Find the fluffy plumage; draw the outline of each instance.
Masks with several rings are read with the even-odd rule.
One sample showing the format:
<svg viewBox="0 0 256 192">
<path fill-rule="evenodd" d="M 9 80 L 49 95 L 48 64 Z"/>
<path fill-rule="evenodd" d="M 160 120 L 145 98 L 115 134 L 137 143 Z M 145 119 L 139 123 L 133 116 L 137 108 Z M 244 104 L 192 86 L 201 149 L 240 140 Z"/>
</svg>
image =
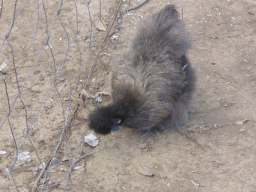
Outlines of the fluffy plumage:
<svg viewBox="0 0 256 192">
<path fill-rule="evenodd" d="M 186 54 L 191 44 L 183 23 L 179 18 L 178 13 L 173 5 L 167 5 L 160 11 L 140 23 L 136 35 L 132 41 L 128 50 L 123 56 L 115 70 L 112 77 L 113 100 L 112 104 L 97 109 L 89 115 L 89 127 L 99 134 L 109 134 L 113 128 L 120 124 L 126 127 L 135 128 L 141 130 L 146 130 L 152 128 L 156 128 L 165 129 L 181 123 L 186 120 L 195 86 L 196 79 L 194 71 L 189 61 L 186 56 Z"/>
</svg>

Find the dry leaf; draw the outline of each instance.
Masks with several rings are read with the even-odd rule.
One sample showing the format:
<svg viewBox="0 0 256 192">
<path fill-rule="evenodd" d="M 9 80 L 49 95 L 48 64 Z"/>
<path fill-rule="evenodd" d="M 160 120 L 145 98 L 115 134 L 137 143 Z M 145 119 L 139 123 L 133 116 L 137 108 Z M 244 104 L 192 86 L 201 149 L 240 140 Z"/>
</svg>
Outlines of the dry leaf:
<svg viewBox="0 0 256 192">
<path fill-rule="evenodd" d="M 154 175 L 150 168 L 145 166 L 142 166 L 138 168 L 138 171 L 142 174 L 148 176 L 153 176 Z"/>
<path fill-rule="evenodd" d="M 7 68 L 7 63 L 5 62 L 4 61 L 0 67 L 0 73 L 6 66 Z"/>
<path fill-rule="evenodd" d="M 105 26 L 101 20 L 98 21 L 98 23 L 97 21 L 95 25 L 98 30 L 102 31 L 106 31 L 106 27 Z"/>
<path fill-rule="evenodd" d="M 248 121 L 247 118 L 243 120 L 238 120 L 234 123 L 237 125 L 242 125 Z"/>
</svg>

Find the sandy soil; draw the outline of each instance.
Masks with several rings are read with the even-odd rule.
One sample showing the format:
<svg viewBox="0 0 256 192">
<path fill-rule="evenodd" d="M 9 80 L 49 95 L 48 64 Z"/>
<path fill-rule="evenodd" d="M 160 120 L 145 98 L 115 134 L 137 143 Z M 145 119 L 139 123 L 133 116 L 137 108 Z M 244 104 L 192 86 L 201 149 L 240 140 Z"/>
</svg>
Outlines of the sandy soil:
<svg viewBox="0 0 256 192">
<path fill-rule="evenodd" d="M 80 160 L 75 166 L 83 166 L 77 170 L 73 170 L 67 191 L 182 191 L 186 192 L 199 191 L 227 192 L 234 191 L 256 191 L 256 137 L 256 77 L 255 49 L 256 39 L 256 3 L 252 0 L 222 0 L 204 1 L 181 0 L 165 1 L 151 0 L 144 5 L 124 16 L 122 23 L 122 32 L 115 51 L 116 57 L 120 56 L 122 52 L 128 45 L 138 21 L 162 8 L 165 4 L 170 3 L 177 5 L 179 12 L 183 9 L 183 17 L 194 43 L 189 55 L 191 62 L 197 71 L 198 83 L 193 105 L 189 119 L 184 125 L 178 128 L 179 132 L 172 129 L 159 133 L 153 132 L 145 138 L 141 138 L 143 132 L 122 128 L 118 131 L 106 136 L 97 135 L 100 139 L 99 145 L 94 148 L 84 144 L 82 148 L 82 155 L 93 153 L 90 157 Z M 64 122 L 61 117 L 67 113 L 71 85 L 75 83 L 81 62 L 86 52 L 86 48 L 90 34 L 90 23 L 88 18 L 84 25 L 68 56 L 66 66 L 55 84 L 61 96 L 56 91 L 52 91 L 40 110 L 39 114 L 31 126 L 30 138 L 35 147 L 42 162 L 46 162 L 53 154 L 59 140 Z M 51 52 L 46 48 L 26 85 L 21 97 L 27 110 L 30 123 L 47 94 L 56 75 L 54 68 L 60 69 L 67 46 L 67 37 L 59 19 L 52 30 L 52 37 L 49 43 L 52 47 L 55 58 L 56 66 L 54 67 Z M 9 39 L 14 50 L 15 60 L 20 87 L 35 62 L 38 54 L 44 43 L 45 34 L 44 17 L 40 17 L 39 31 L 36 39 L 35 52 L 32 51 L 33 35 L 35 31 L 36 19 L 36 4 L 31 2 L 17 20 L 12 33 Z M 47 184 L 54 184 L 61 180 L 70 166 L 68 159 L 73 161 L 79 153 L 81 138 L 88 128 L 87 123 L 76 119 L 76 123 L 83 122 L 77 126 L 68 127 L 64 143 L 55 155 L 60 161 L 53 166 L 48 176 Z M 102 49 L 101 60 L 94 68 L 88 82 L 86 82 L 95 55 L 90 51 L 82 71 L 81 81 L 92 95 L 103 89 L 110 92 L 109 81 L 110 75 L 106 76 L 104 84 L 104 77 L 110 66 L 113 40 L 108 37 Z M 31 161 L 20 166 L 16 165 L 12 173 L 18 186 L 24 190 L 30 191 L 40 172 L 34 172 L 33 168 L 38 167 L 40 163 L 30 142 L 27 138 L 19 152 L 30 151 Z M 1 129 L 1 139 L 0 150 L 8 153 L 0 156 L 0 187 L 4 184 L 7 174 L 6 170 L 13 160 L 14 143 L 7 120 Z M 4 62 L 8 63 L 3 75 L 7 82 L 10 101 L 14 101 L 18 91 L 12 63 L 11 50 L 6 44 L 0 57 L 0 65 Z M 26 126 L 24 106 L 18 101 L 10 117 L 10 122 L 17 140 L 17 145 L 21 142 Z M 76 14 L 73 0 L 64 5 L 60 15 L 69 35 L 76 30 Z M 13 13 L 6 10 L 13 8 L 13 2 L 4 2 L 4 10 L 1 20 L 1 43 L 9 27 Z M 110 1 L 102 13 L 102 20 L 109 27 L 118 3 Z M 0 82 L 0 99 L 4 101 L 0 105 L 0 120 L 3 121 L 8 108 L 3 80 Z M 85 119 L 90 111 L 95 108 L 90 99 L 81 105 L 77 114 L 80 118 Z M 107 32 L 96 30 L 91 50 L 97 52 Z M 51 23 L 59 4 L 53 1 L 44 1 Z M 83 87 L 79 84 L 74 96 L 70 115 L 75 111 L 78 102 L 82 103 L 78 98 Z M 91 4 L 92 21 L 96 23 L 99 6 L 98 1 Z M 148 166 L 155 175 L 150 177 L 141 174 L 137 169 L 141 166 Z M 79 18 L 82 14 L 87 2 L 77 1 Z M 55 188 L 46 189 L 50 191 L 62 191 L 66 182 L 62 182 Z M 11 178 L 5 191 L 16 191 Z M 103 96 L 103 104 L 109 102 L 110 96 Z M 64 112 L 59 101 L 59 97 L 63 98 Z M 238 120 L 248 119 L 241 125 L 237 125 Z M 121 7 L 126 8 L 126 0 Z M 22 4 L 18 3 L 17 9 L 21 8 Z M 139 2 L 132 0 L 132 5 Z M 40 10 L 41 16 L 44 10 Z M 117 34 L 121 28 L 117 28 Z"/>
</svg>

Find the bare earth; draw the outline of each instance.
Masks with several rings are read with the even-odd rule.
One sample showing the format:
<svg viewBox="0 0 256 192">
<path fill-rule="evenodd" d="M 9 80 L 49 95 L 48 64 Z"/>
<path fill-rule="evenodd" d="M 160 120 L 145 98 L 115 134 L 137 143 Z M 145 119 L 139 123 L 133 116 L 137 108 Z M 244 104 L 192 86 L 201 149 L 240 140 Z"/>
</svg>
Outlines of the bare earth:
<svg viewBox="0 0 256 192">
<path fill-rule="evenodd" d="M 180 0 L 166 1 L 150 0 L 145 5 L 126 14 L 122 22 L 122 32 L 115 51 L 116 58 L 121 55 L 135 31 L 136 23 L 147 16 L 159 10 L 168 3 L 175 4 L 181 16 L 183 8 L 183 18 L 194 44 L 188 56 L 197 72 L 198 84 L 193 106 L 187 122 L 177 130 L 171 129 L 159 133 L 155 132 L 150 133 L 145 139 L 141 137 L 143 132 L 122 128 L 118 131 L 106 136 L 97 135 L 100 139 L 99 145 L 94 148 L 84 144 L 83 149 L 84 154 L 94 153 L 89 157 L 81 160 L 75 166 L 83 166 L 79 169 L 72 171 L 67 191 L 158 191 L 191 192 L 197 191 L 226 192 L 251 192 L 256 191 L 256 59 L 255 51 L 256 39 L 256 2 L 252 0 L 221 0 L 205 1 Z M 53 154 L 59 140 L 63 123 L 61 118 L 62 112 L 59 103 L 57 92 L 51 92 L 38 117 L 33 123 L 29 135 L 42 161 L 47 163 L 48 158 Z M 33 35 L 35 31 L 36 17 L 36 4 L 32 3 L 25 13 L 17 19 L 13 35 L 19 30 L 23 31 L 19 39 L 9 36 L 15 51 L 16 66 L 18 70 L 18 77 L 22 85 L 44 42 L 37 42 L 36 53 L 32 51 Z M 44 52 L 23 93 L 22 97 L 28 112 L 29 121 L 33 118 L 43 100 L 51 86 L 51 81 L 55 76 L 50 50 Z M 30 151 L 32 161 L 23 165 L 14 167 L 13 174 L 18 187 L 31 190 L 40 173 L 33 173 L 32 169 L 40 165 L 28 138 L 19 152 Z M 6 170 L 13 161 L 13 154 L 7 157 L 14 149 L 14 144 L 7 120 L 0 130 L 1 136 L 0 151 L 7 151 L 6 155 L 0 155 L 0 186 L 4 185 L 7 174 Z M 88 90 L 93 95 L 102 90 L 102 83 L 103 77 L 109 67 L 111 49 L 104 45 L 103 50 L 106 54 L 101 55 L 101 59 L 105 64 L 98 63 L 89 80 Z M 13 101 L 17 93 L 17 86 L 11 59 L 10 48 L 6 45 L 0 57 L 0 66 L 4 61 L 8 62 L 4 76 L 7 81 L 10 100 Z M 52 44 L 58 69 L 65 54 L 65 32 L 59 23 L 53 30 L 50 44 Z M 16 106 L 10 118 L 18 145 L 26 127 L 24 118 L 25 114 L 20 101 Z M 57 153 L 56 157 L 60 160 L 49 174 L 48 183 L 57 183 L 64 176 L 65 170 L 69 170 L 68 154 Z M 70 150 L 80 150 L 79 145 L 82 135 L 89 128 L 85 122 L 79 125 L 79 131 L 74 127 L 70 128 L 68 134 Z M 71 81 L 75 82 L 80 60 L 78 48 L 74 48 L 68 59 L 69 64 L 65 70 L 69 73 Z M 69 32 L 76 30 L 75 11 L 71 0 L 63 9 L 61 14 L 64 24 L 74 27 Z M 64 106 L 68 107 L 70 89 L 67 76 L 62 75 L 58 81 L 58 89 L 63 88 L 62 97 L 65 101 Z M 8 109 L 4 84 L 1 79 L 0 86 L 0 98 L 2 102 L 0 106 L 0 119 L 2 123 Z M 12 20 L 3 18 L 13 14 L 12 10 L 10 13 L 4 12 L 0 22 L 1 43 L 6 32 Z M 117 4 L 111 1 L 106 5 L 106 9 L 103 13 L 103 21 L 107 23 L 113 16 Z M 88 99 L 77 115 L 82 118 L 86 118 L 88 113 L 96 107 Z M 86 41 L 89 31 L 85 28 L 78 34 L 84 43 L 80 44 L 82 52 L 86 47 Z M 80 79 L 85 83 L 87 78 L 92 62 L 86 62 Z M 46 1 L 47 12 L 54 14 L 59 5 L 53 1 Z M 101 41 L 105 36 L 105 31 L 95 31 L 95 47 L 99 46 Z M 137 170 L 141 166 L 146 166 L 150 168 L 154 175 L 150 177 L 142 174 Z M 98 15 L 98 1 L 91 5 L 91 16 Z M 6 191 L 16 191 L 11 177 L 7 185 Z M 79 14 L 82 15 L 86 2 L 78 1 Z M 45 36 L 44 26 L 39 26 L 38 39 Z M 110 92 L 110 74 L 106 78 L 105 91 Z M 46 189 L 50 191 L 62 191 L 65 185 L 61 183 L 56 188 Z M 73 98 L 77 98 L 82 89 L 80 84 Z M 5 10 L 12 6 L 11 2 L 4 1 Z M 104 95 L 102 104 L 109 102 L 110 98 Z M 123 2 L 122 9 L 126 8 L 127 0 Z M 132 1 L 132 6 L 140 1 Z M 107 39 L 107 44 L 111 44 L 111 39 Z M 93 58 L 93 54 L 89 54 L 88 59 Z M 239 125 L 239 121 L 246 120 Z M 62 151 L 66 149 L 63 144 Z M 75 104 L 71 111 L 75 110 Z"/>
</svg>

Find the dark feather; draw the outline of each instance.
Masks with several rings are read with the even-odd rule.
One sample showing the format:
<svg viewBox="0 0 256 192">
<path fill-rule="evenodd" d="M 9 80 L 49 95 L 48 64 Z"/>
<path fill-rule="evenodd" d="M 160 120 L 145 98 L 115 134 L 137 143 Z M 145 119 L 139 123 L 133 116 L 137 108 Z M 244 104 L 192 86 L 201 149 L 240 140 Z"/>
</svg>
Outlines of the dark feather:
<svg viewBox="0 0 256 192">
<path fill-rule="evenodd" d="M 89 115 L 89 127 L 99 134 L 107 134 L 111 132 L 111 128 L 116 124 L 116 119 L 121 119 L 121 125 L 142 130 L 146 130 L 150 128 L 158 128 L 165 129 L 181 123 L 186 120 L 195 86 L 196 79 L 194 70 L 186 56 L 186 54 L 191 44 L 183 23 L 179 18 L 178 13 L 173 5 L 167 5 L 162 10 L 143 21 L 139 24 L 137 33 L 128 50 L 124 55 L 113 73 L 112 79 L 113 97 L 113 103 L 107 106 L 98 108 Z"/>
</svg>

